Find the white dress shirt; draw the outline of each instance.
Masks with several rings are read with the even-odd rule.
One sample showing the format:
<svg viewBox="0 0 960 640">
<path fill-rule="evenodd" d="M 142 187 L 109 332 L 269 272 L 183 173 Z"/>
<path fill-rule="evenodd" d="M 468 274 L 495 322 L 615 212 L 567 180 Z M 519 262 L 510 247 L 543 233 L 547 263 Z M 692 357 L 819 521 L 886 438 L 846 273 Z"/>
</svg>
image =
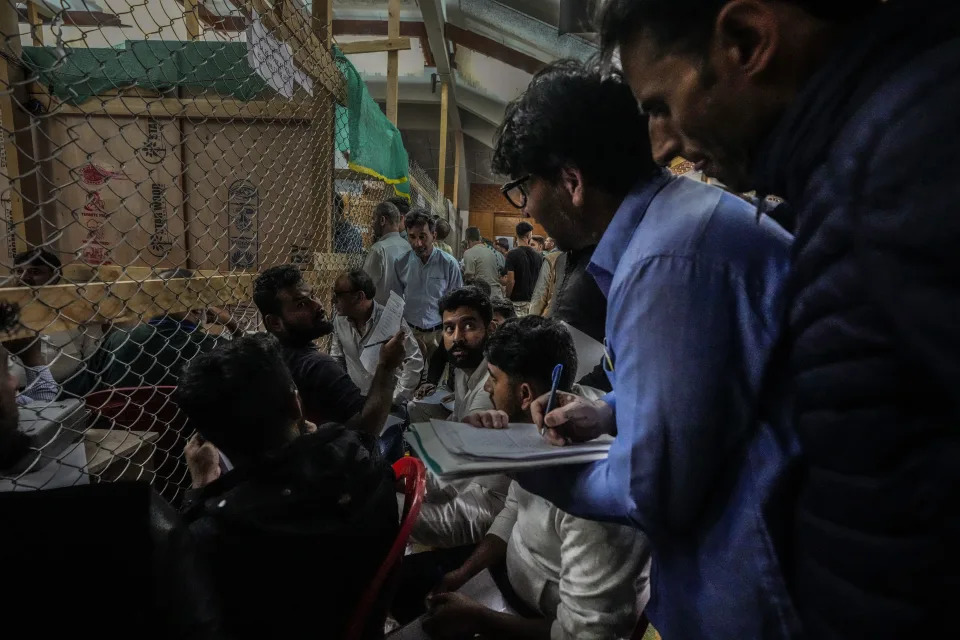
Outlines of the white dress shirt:
<svg viewBox="0 0 960 640">
<path fill-rule="evenodd" d="M 381 304 L 386 304 L 391 290 L 402 294 L 402 289 L 398 281 L 395 266 L 397 260 L 411 250 L 410 243 L 397 232 L 389 232 L 383 236 L 369 248 L 363 267 L 364 271 L 370 276 L 374 283 L 376 288 L 375 300 Z"/>
<path fill-rule="evenodd" d="M 374 301 L 372 315 L 365 325 L 358 328 L 345 316 L 338 315 L 333 321 L 334 330 L 330 353 L 331 357 L 344 359 L 348 375 L 363 395 L 367 395 L 375 373 L 377 360 L 373 360 L 372 368 L 365 367 L 361 359 L 370 335 L 380 320 L 383 312 L 383 306 Z M 424 364 L 422 355 L 411 330 L 405 321 L 401 321 L 401 325 L 405 332 L 404 347 L 406 356 L 402 364 L 394 392 L 394 400 L 410 400 L 419 383 Z"/>
<path fill-rule="evenodd" d="M 439 301 L 445 295 L 463 286 L 463 280 L 458 261 L 451 255 L 434 247 L 425 264 L 412 250 L 396 261 L 396 273 L 400 288 L 397 293 L 402 295 L 405 301 L 404 318 L 411 326 L 421 329 L 431 329 L 438 326 L 443 322 L 439 309 Z"/>
<path fill-rule="evenodd" d="M 513 481 L 510 486 L 505 505 L 488 532 L 507 542 L 506 567 L 511 586 L 525 603 L 552 620 L 551 639 L 608 640 L 631 637 L 645 601 L 648 576 L 646 569 L 650 552 L 646 537 L 633 527 L 586 520 L 569 515 L 542 498 L 528 492 Z"/>
</svg>

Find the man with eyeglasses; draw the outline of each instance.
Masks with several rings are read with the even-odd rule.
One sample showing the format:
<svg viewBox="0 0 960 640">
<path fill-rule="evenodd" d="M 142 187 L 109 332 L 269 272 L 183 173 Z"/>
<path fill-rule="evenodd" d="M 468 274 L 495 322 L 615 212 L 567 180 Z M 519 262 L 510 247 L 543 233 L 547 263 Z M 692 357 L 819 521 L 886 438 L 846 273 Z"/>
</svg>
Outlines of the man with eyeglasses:
<svg viewBox="0 0 960 640">
<path fill-rule="evenodd" d="M 403 329 L 381 347 L 375 372 L 365 398 L 340 365 L 330 356 L 319 351 L 314 341 L 331 333 L 333 328 L 322 305 L 296 265 L 287 264 L 267 269 L 258 276 L 254 284 L 253 299 L 261 314 L 267 331 L 277 337 L 283 349 L 283 355 L 296 383 L 305 418 L 318 425 L 328 422 L 338 422 L 376 438 L 380 433 L 392 405 L 396 371 L 405 358 Z"/>
<path fill-rule="evenodd" d="M 531 404 L 531 417 L 557 445 L 614 435 L 607 460 L 572 468 L 566 467 L 520 476 L 520 485 L 574 516 L 633 524 L 650 538 L 653 557 L 649 619 L 666 638 L 788 638 L 796 627 L 773 546 L 780 530 L 766 520 L 796 448 L 793 440 L 779 440 L 758 410 L 758 391 L 780 327 L 782 284 L 789 267 L 790 235 L 740 198 L 697 181 L 673 177 L 653 162 L 646 123 L 627 84 L 576 61 L 559 61 L 538 72 L 523 96 L 508 106 L 497 139 L 492 169 L 505 176 L 532 176 L 523 183 L 524 213 L 541 222 L 562 249 L 597 244 L 588 269 L 607 299 L 605 364 L 613 390 L 602 402 L 559 393 L 554 409 L 544 417 L 547 395 Z"/>
<path fill-rule="evenodd" d="M 334 330 L 330 353 L 345 369 L 353 382 L 364 395 L 368 393 L 375 374 L 380 345 L 368 343 L 370 336 L 382 318 L 384 307 L 375 300 L 376 290 L 371 277 L 361 268 L 340 275 L 334 284 L 333 295 L 337 315 L 333 321 Z M 393 395 L 393 403 L 404 403 L 410 400 L 419 384 L 424 365 L 422 354 L 406 322 L 401 320 L 401 326 L 405 332 L 404 345 L 405 357 L 401 366 Z"/>
</svg>

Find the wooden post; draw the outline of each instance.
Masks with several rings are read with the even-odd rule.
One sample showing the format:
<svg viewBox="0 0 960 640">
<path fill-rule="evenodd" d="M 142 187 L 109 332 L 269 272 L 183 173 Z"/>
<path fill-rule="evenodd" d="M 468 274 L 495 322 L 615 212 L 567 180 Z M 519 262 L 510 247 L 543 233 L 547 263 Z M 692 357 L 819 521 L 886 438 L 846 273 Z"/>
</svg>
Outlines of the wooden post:
<svg viewBox="0 0 960 640">
<path fill-rule="evenodd" d="M 387 53 L 387 81 L 386 114 L 389 120 L 396 126 L 398 121 L 398 85 L 399 63 L 399 51 L 392 50 Z M 388 38 L 400 38 L 400 0 L 389 0 L 388 11 Z"/>
<path fill-rule="evenodd" d="M 438 181 L 438 188 L 442 198 L 444 197 L 446 176 L 447 144 L 448 132 L 448 118 L 449 84 L 445 80 L 442 84 L 441 95 L 440 136 L 439 158 Z"/>
<path fill-rule="evenodd" d="M 461 162 L 461 149 L 464 143 L 462 130 L 455 131 L 455 156 L 454 179 L 452 199 L 454 210 L 459 214 L 459 189 Z"/>
<path fill-rule="evenodd" d="M 27 89 L 23 71 L 18 63 L 22 50 L 19 31 L 19 16 L 14 2 L 0 2 L 0 115 L 2 119 L 3 141 L 6 159 L 6 174 L 9 179 L 9 195 L 11 206 L 11 222 L 15 239 L 16 250 L 20 252 L 43 243 L 39 191 L 36 173 L 36 162 L 32 130 L 36 123 L 22 107 L 27 97 Z"/>
<path fill-rule="evenodd" d="M 27 0 L 27 13 L 28 21 L 31 26 L 31 37 L 33 46 L 43 46 L 42 20 L 36 5 L 33 1 Z"/>
<path fill-rule="evenodd" d="M 312 27 L 314 32 L 317 36 L 325 45 L 328 50 L 331 49 L 332 43 L 333 0 L 312 0 L 311 12 L 312 16 Z"/>
<path fill-rule="evenodd" d="M 184 12 L 187 34 L 189 40 L 197 40 L 202 36 L 203 30 L 199 17 L 199 0 L 183 0 Z"/>
</svg>

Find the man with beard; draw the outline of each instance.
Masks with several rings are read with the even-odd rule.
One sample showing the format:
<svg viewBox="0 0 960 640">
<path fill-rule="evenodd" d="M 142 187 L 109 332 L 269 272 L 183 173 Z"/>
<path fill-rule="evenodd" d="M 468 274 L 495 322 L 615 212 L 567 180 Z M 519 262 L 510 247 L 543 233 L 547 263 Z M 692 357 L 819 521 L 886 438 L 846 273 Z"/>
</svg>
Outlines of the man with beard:
<svg viewBox="0 0 960 640">
<path fill-rule="evenodd" d="M 789 442 L 780 442 L 758 416 L 757 395 L 779 326 L 781 285 L 789 264 L 789 235 L 736 196 L 694 180 L 673 177 L 652 162 L 646 124 L 627 85 L 575 61 L 559 61 L 537 73 L 524 95 L 508 106 L 494 153 L 494 170 L 515 179 L 505 194 L 564 245 L 579 237 L 584 244 L 597 243 L 588 270 L 607 297 L 605 361 L 613 392 L 602 402 L 559 393 L 558 406 L 544 420 L 545 396 L 533 403 L 531 413 L 554 444 L 590 439 L 605 433 L 615 435 L 607 460 L 580 467 L 549 470 L 520 478 L 521 485 L 576 516 L 631 523 L 651 540 L 654 567 L 649 618 L 666 638 L 779 638 L 793 624 L 763 511 L 792 452 Z"/>
<path fill-rule="evenodd" d="M 458 261 L 450 254 L 435 248 L 436 222 L 429 213 L 422 209 L 413 209 L 406 217 L 408 240 L 412 250 L 397 260 L 395 267 L 399 293 L 405 298 L 404 318 L 412 328 L 426 362 L 429 362 L 440 341 L 441 320 L 438 304 L 442 297 L 461 287 L 463 283 Z"/>
<path fill-rule="evenodd" d="M 787 301 L 788 318 L 771 372 L 767 403 L 777 409 L 784 438 L 798 436 L 804 453 L 796 479 L 782 498 L 789 535 L 782 549 L 793 597 L 809 637 L 880 638 L 942 636 L 953 623 L 955 602 L 960 594 L 960 517 L 960 435 L 957 390 L 960 385 L 960 299 L 956 285 L 960 264 L 959 182 L 955 169 L 960 128 L 960 4 L 954 0 L 710 1 L 613 0 L 602 21 L 605 50 L 620 50 L 624 73 L 643 109 L 650 114 L 649 133 L 658 162 L 680 154 L 732 187 L 783 197 L 793 210 L 796 235 Z"/>
<path fill-rule="evenodd" d="M 404 623 L 423 613 L 423 597 L 444 574 L 460 566 L 484 536 L 504 504 L 510 481 L 503 475 L 486 476 L 445 482 L 428 473 L 427 494 L 411 536 L 412 541 L 437 549 L 431 552 L 407 556 L 404 561 L 401 583 L 394 609 L 395 618 Z M 484 389 L 488 376 L 484 353 L 492 328 L 493 311 L 489 297 L 476 287 L 468 286 L 457 290 L 444 297 L 439 305 L 443 321 L 443 341 L 450 363 L 454 368 L 454 411 L 448 416 L 442 406 L 411 403 L 409 409 L 411 423 L 427 420 L 431 417 L 460 421 L 469 415 L 493 409 L 491 398 Z"/>
<path fill-rule="evenodd" d="M 565 639 L 630 637 L 645 599 L 646 576 L 642 573 L 650 552 L 644 536 L 633 527 L 585 520 L 566 513 L 514 483 L 510 486 L 506 505 L 476 549 L 463 565 L 445 575 L 435 590 L 423 628 L 434 637 L 446 637 L 457 632 L 469 638 L 475 634 L 490 638 Z M 488 378 L 485 388 L 496 409 L 467 417 L 473 425 L 505 428 L 510 423 L 532 423 L 530 408 L 535 399 L 550 390 L 554 365 L 563 364 L 558 390 L 576 393 L 577 355 L 571 335 L 559 322 L 529 315 L 506 323 L 492 336 L 487 345 Z M 538 615 L 527 618 L 491 611 L 456 591 L 477 574 L 489 568 L 506 594 L 516 596 L 523 608 Z"/>
<path fill-rule="evenodd" d="M 378 365 L 365 398 L 340 365 L 330 356 L 319 351 L 313 341 L 331 333 L 333 328 L 322 305 L 295 265 L 282 265 L 265 270 L 255 281 L 253 298 L 262 316 L 267 331 L 277 337 L 282 347 L 284 358 L 294 378 L 307 418 L 314 423 L 338 422 L 376 437 L 382 429 L 392 403 L 397 370 L 404 358 L 404 331 L 400 331 L 381 347 Z"/>
<path fill-rule="evenodd" d="M 362 268 L 373 281 L 376 292 L 375 301 L 381 305 L 385 305 L 391 292 L 400 289 L 395 268 L 396 261 L 411 250 L 410 245 L 399 233 L 401 214 L 393 203 L 388 201 L 378 204 L 373 213 L 373 231 L 376 241 L 370 248 Z"/>
</svg>

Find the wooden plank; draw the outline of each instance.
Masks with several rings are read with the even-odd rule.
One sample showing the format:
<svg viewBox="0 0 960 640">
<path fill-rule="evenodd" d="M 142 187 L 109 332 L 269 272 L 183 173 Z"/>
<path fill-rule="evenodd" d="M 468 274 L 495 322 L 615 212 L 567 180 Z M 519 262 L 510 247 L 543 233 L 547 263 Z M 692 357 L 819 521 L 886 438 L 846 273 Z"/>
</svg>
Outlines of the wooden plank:
<svg viewBox="0 0 960 640">
<path fill-rule="evenodd" d="M 387 52 L 387 80 L 386 113 L 389 120 L 396 126 L 398 121 L 399 61 L 399 51 L 392 50 Z M 389 0 L 388 9 L 388 39 L 400 38 L 400 0 Z"/>
<path fill-rule="evenodd" d="M 442 198 L 445 191 L 448 129 L 449 88 L 449 82 L 442 82 L 441 95 L 440 132 L 439 162 L 438 177 L 438 187 Z"/>
<path fill-rule="evenodd" d="M 2 123 L 6 162 L 5 174 L 8 179 L 9 196 L 11 208 L 11 222 L 14 228 L 16 250 L 20 252 L 43 243 L 39 188 L 36 173 L 36 156 L 33 138 L 34 120 L 19 106 L 27 101 L 26 84 L 22 68 L 14 62 L 20 60 L 22 50 L 19 34 L 19 16 L 14 2 L 0 2 L 0 115 Z"/>
<path fill-rule="evenodd" d="M 331 49 L 333 30 L 333 0 L 312 0 L 312 5 L 311 13 L 314 33 L 324 42 L 326 49 Z"/>
<path fill-rule="evenodd" d="M 31 40 L 33 46 L 43 46 L 42 19 L 37 5 L 33 2 L 27 1 L 27 14 L 28 22 L 31 26 Z"/>
<path fill-rule="evenodd" d="M 455 212 L 459 215 L 459 197 L 460 175 L 461 165 L 462 159 L 460 150 L 464 147 L 464 143 L 462 130 L 455 131 L 455 156 L 454 177 L 452 201 Z"/>
<path fill-rule="evenodd" d="M 394 51 L 407 50 L 411 49 L 411 39 L 408 37 L 400 37 L 396 38 L 391 38 L 340 43 L 337 45 L 344 54 L 356 54 L 389 51 Z"/>
<path fill-rule="evenodd" d="M 30 94 L 46 106 L 46 117 L 57 115 L 85 115 L 114 117 L 118 116 L 163 118 L 181 118 L 203 120 L 311 120 L 317 107 L 315 102 L 291 102 L 278 99 L 245 102 L 236 100 L 207 97 L 189 98 L 145 98 L 120 96 L 94 97 L 80 105 L 70 105 L 61 103 L 47 94 Z"/>
<path fill-rule="evenodd" d="M 184 17 L 187 34 L 189 40 L 197 40 L 201 38 L 203 32 L 203 28 L 201 24 L 199 12 L 199 0 L 183 0 L 184 12 Z"/>
<path fill-rule="evenodd" d="M 0 289 L 0 301 L 17 304 L 20 309 L 21 326 L 5 335 L 4 339 L 61 332 L 86 323 L 139 321 L 169 312 L 180 312 L 211 306 L 221 306 L 250 300 L 255 274 L 240 273 L 204 278 L 126 280 L 108 283 L 70 284 L 36 287 L 19 287 Z"/>
</svg>

